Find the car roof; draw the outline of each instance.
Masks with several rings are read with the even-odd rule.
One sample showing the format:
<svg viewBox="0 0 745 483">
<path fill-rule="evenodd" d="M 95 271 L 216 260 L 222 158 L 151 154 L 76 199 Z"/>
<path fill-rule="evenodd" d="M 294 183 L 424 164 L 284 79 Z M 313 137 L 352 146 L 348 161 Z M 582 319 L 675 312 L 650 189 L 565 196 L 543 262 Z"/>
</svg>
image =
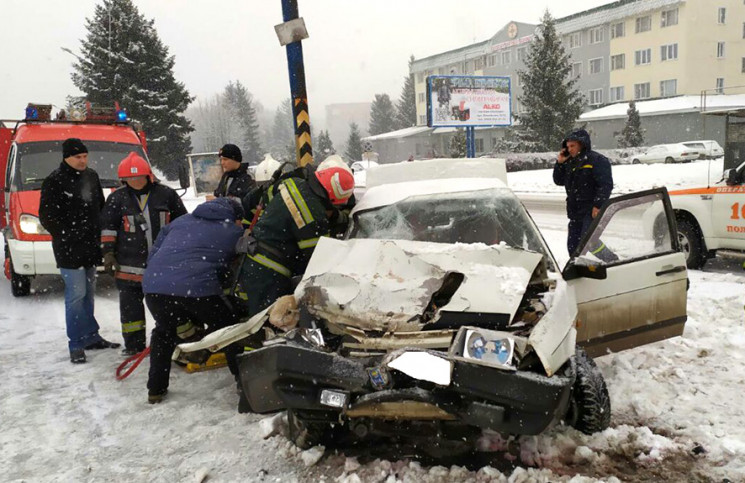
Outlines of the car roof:
<svg viewBox="0 0 745 483">
<path fill-rule="evenodd" d="M 14 140 L 18 143 L 50 141 L 59 141 L 69 138 L 78 138 L 84 141 L 106 141 L 130 144 L 141 144 L 141 141 L 132 127 L 124 125 L 92 124 L 63 123 L 20 124 Z"/>
<path fill-rule="evenodd" d="M 432 180 L 444 180 L 462 178 L 477 178 L 496 179 L 507 185 L 506 163 L 504 159 L 490 158 L 442 158 L 429 160 L 410 162 L 406 161 L 398 163 L 378 165 L 369 169 L 366 182 L 368 190 L 376 186 L 393 183 Z"/>
</svg>

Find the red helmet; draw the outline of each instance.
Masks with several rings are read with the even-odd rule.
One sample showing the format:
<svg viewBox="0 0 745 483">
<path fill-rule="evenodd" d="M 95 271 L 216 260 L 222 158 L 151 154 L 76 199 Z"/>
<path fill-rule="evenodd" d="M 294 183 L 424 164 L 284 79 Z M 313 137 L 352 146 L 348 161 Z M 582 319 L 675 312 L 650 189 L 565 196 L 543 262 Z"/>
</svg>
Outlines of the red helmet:
<svg viewBox="0 0 745 483">
<path fill-rule="evenodd" d="M 143 176 L 147 176 L 153 182 L 153 175 L 150 166 L 147 161 L 135 152 L 130 152 L 120 163 L 118 169 L 118 177 L 121 179 Z"/>
<path fill-rule="evenodd" d="M 344 205 L 349 199 L 353 193 L 355 183 L 353 174 L 349 168 L 338 155 L 333 155 L 320 163 L 315 173 L 316 177 L 328 194 L 330 202 L 335 205 Z"/>
</svg>

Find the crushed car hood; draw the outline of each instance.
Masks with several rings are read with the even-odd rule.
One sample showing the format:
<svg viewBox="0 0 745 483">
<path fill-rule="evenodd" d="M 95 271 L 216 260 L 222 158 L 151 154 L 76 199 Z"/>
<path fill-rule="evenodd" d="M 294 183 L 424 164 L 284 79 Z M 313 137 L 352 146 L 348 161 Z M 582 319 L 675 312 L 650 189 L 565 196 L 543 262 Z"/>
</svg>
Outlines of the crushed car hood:
<svg viewBox="0 0 745 483">
<path fill-rule="evenodd" d="M 404 331 L 420 330 L 424 324 L 421 317 L 449 274 L 456 273 L 463 275 L 463 280 L 449 301 L 438 309 L 432 322 L 436 321 L 439 311 L 508 315 L 510 320 L 514 317 L 533 272 L 542 258 L 540 254 L 508 247 L 504 245 L 489 246 L 482 244 L 455 244 L 394 240 L 356 239 L 341 241 L 323 237 L 316 248 L 305 273 L 295 292 L 296 299 L 314 315 L 335 323 L 355 327 L 363 330 Z"/>
</svg>

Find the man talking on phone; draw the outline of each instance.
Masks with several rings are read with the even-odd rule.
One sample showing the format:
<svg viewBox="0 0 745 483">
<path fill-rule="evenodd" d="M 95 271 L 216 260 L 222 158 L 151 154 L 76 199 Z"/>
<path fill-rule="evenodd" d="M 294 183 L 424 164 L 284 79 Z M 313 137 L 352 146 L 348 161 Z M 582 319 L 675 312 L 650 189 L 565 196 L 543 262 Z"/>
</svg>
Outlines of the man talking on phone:
<svg viewBox="0 0 745 483">
<path fill-rule="evenodd" d="M 583 235 L 599 212 L 601 207 L 610 196 L 613 186 L 611 167 L 609 160 L 603 155 L 591 150 L 590 134 L 582 128 L 571 133 L 562 143 L 562 149 L 559 153 L 554 167 L 553 176 L 555 184 L 564 186 L 567 194 L 566 207 L 569 220 L 568 227 L 567 247 L 570 256 L 575 256 L 575 252 Z"/>
</svg>

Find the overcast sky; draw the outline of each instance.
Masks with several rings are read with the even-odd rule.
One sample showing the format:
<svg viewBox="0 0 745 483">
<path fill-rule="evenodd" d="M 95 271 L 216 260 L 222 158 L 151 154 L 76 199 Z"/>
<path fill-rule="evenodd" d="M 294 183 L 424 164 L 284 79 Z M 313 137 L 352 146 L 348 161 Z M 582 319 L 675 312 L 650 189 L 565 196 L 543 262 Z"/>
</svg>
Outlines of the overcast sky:
<svg viewBox="0 0 745 483">
<path fill-rule="evenodd" d="M 456 1 L 434 0 L 299 0 L 300 15 L 304 17 L 310 36 L 303 44 L 311 121 L 330 103 L 371 101 L 375 93 L 387 93 L 395 100 L 399 96 L 410 55 L 420 58 L 487 39 L 511 20 L 536 23 L 547 6 L 556 18 L 610 2 L 606 0 L 460 0 Z M 290 95 L 285 49 L 280 47 L 273 27 L 282 21 L 281 0 L 134 0 L 141 13 L 154 20 L 157 31 L 176 59 L 175 75 L 199 101 L 220 91 L 231 80 L 240 80 L 265 107 L 273 111 L 279 102 Z M 22 116 L 27 102 L 51 103 L 62 107 L 66 95 L 79 95 L 70 78 L 74 57 L 62 51 L 62 46 L 79 53 L 81 39 L 86 35 L 85 18 L 92 18 L 97 0 L 0 0 L 2 16 L 0 33 L 0 119 L 15 119 Z"/>
</svg>

